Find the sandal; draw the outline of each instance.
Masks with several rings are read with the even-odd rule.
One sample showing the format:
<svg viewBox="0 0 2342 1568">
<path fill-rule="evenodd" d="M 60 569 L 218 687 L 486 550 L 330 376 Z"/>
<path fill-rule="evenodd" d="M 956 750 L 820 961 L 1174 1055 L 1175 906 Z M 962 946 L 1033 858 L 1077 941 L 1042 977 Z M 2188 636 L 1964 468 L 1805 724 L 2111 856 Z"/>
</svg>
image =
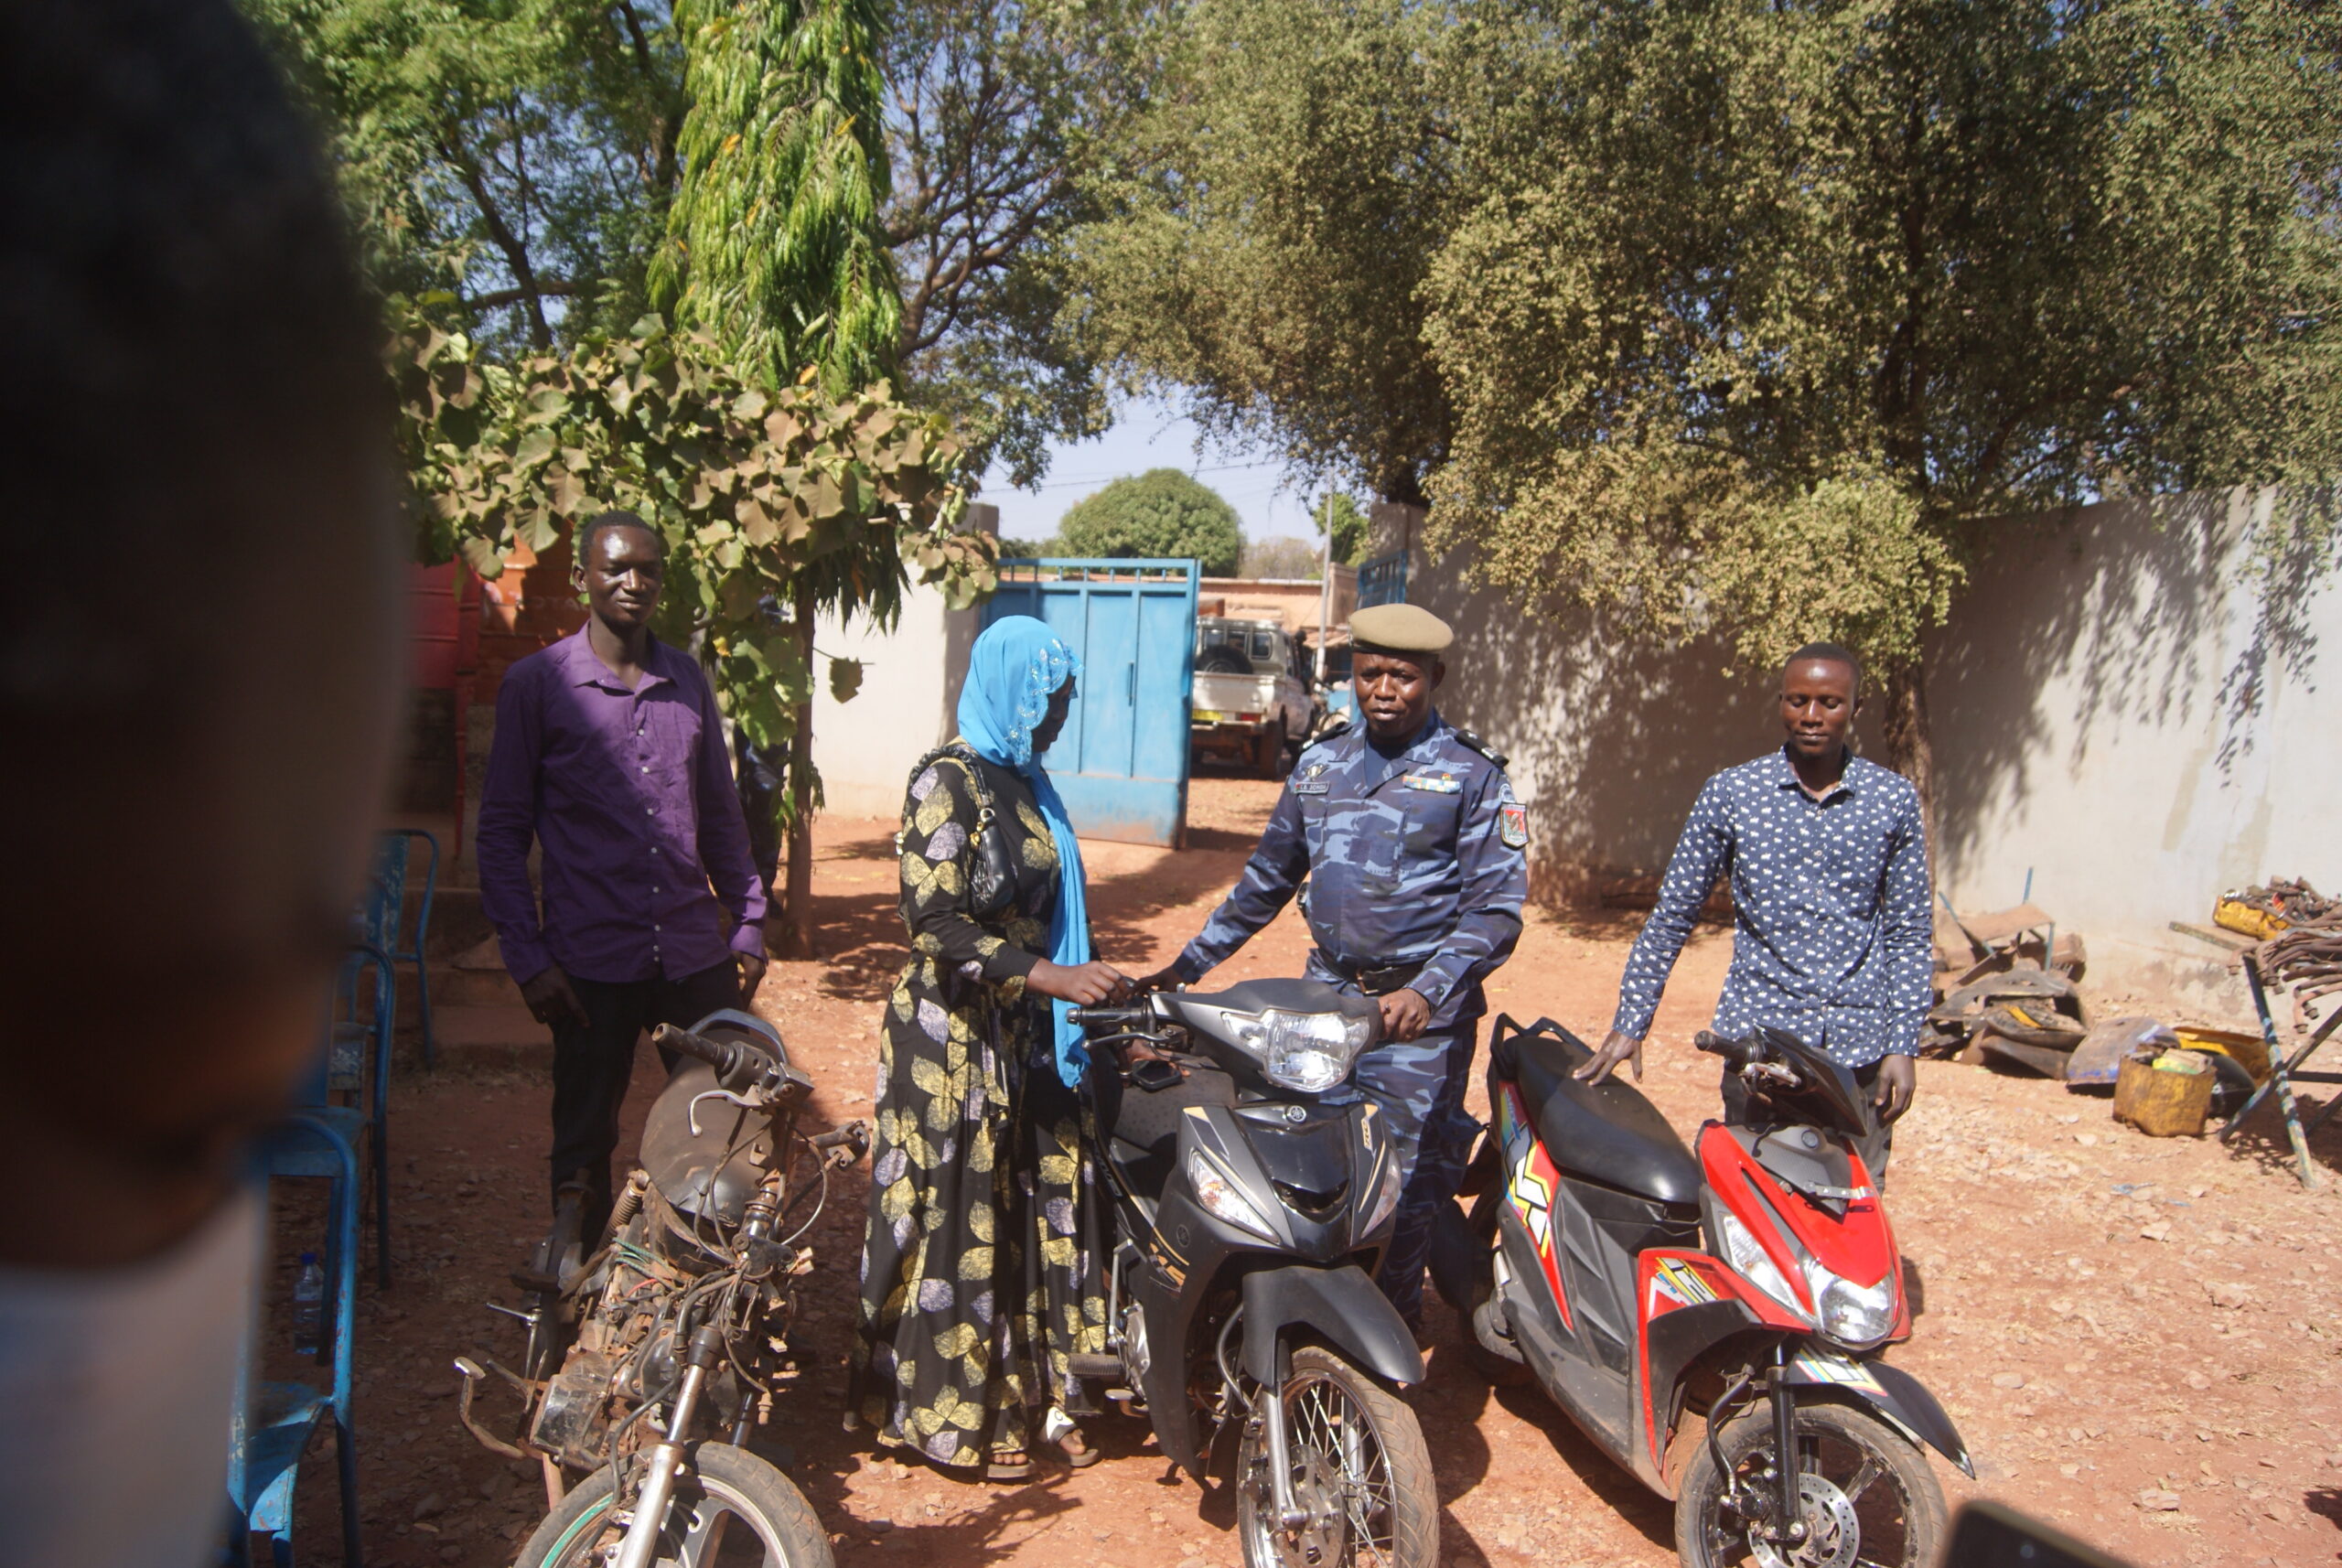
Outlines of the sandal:
<svg viewBox="0 0 2342 1568">
<path fill-rule="evenodd" d="M 1058 1436 L 1057 1444 L 1069 1466 L 1078 1470 L 1096 1464 L 1102 1456 L 1102 1452 L 1087 1444 L 1084 1435 L 1078 1426 Z"/>
<path fill-rule="evenodd" d="M 1022 1448 L 994 1449 L 988 1457 L 984 1469 L 985 1479 L 996 1481 L 1020 1481 L 1031 1478 L 1036 1471 L 1028 1454 Z"/>
</svg>

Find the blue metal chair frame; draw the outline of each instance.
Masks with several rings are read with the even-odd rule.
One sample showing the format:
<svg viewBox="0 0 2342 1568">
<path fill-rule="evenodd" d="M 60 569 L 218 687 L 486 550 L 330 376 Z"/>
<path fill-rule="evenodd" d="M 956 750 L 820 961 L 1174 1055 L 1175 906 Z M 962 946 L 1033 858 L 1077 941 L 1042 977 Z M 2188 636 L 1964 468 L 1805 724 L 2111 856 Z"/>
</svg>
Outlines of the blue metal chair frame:
<svg viewBox="0 0 2342 1568">
<path fill-rule="evenodd" d="M 386 1290 L 392 1282 L 387 1121 L 389 1065 L 395 1019 L 395 974 L 391 955 L 376 944 L 360 942 L 350 949 L 335 990 L 325 1068 L 305 1099 L 307 1115 L 331 1122 L 354 1151 L 363 1140 L 366 1162 L 373 1173 L 378 1282 Z M 359 1102 L 346 1106 L 328 1104 L 330 1092 L 350 1092 Z M 374 977 L 371 1006 L 364 1005 L 362 980 L 370 970 Z"/>
<path fill-rule="evenodd" d="M 413 963 L 416 973 L 421 1053 L 425 1067 L 435 1066 L 435 1048 L 425 955 L 440 850 L 435 836 L 421 828 L 398 828 L 384 832 L 377 855 L 375 894 L 367 912 L 366 939 L 395 961 Z M 412 940 L 403 940 L 404 891 L 413 841 L 418 839 L 429 847 L 423 896 Z"/>
<path fill-rule="evenodd" d="M 328 1277 L 332 1281 L 332 1380 L 326 1391 L 295 1382 L 253 1382 L 251 1347 L 247 1346 L 240 1381 L 242 1395 L 234 1420 L 229 1481 L 231 1518 L 231 1561 L 248 1561 L 249 1537 L 256 1532 L 269 1536 L 275 1568 L 294 1568 L 292 1529 L 295 1487 L 300 1462 L 317 1425 L 329 1418 L 333 1425 L 340 1496 L 344 1563 L 349 1568 L 363 1568 L 352 1412 L 354 1323 L 360 1225 L 359 1162 L 341 1119 L 315 1110 L 295 1114 L 263 1144 L 257 1167 L 264 1177 L 324 1177 L 330 1180 Z"/>
</svg>

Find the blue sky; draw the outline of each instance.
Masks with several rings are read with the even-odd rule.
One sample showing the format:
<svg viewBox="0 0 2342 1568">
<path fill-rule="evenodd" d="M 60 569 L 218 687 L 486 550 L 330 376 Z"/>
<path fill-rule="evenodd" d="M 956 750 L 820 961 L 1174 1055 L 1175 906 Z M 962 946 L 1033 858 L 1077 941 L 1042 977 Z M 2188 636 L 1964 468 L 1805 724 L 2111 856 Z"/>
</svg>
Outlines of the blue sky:
<svg viewBox="0 0 2342 1568">
<path fill-rule="evenodd" d="M 1245 536 L 1256 540 L 1283 535 L 1314 540 L 1307 498 L 1286 484 L 1288 469 L 1280 459 L 1256 449 L 1206 446 L 1198 451 L 1199 428 L 1167 403 L 1150 399 L 1125 403 L 1106 435 L 1087 442 L 1051 444 L 1051 466 L 1037 492 L 1010 489 L 1000 468 L 988 472 L 979 499 L 1000 507 L 1002 536 L 1032 540 L 1054 534 L 1064 510 L 1115 478 L 1166 466 L 1187 472 L 1219 493 L 1237 510 Z"/>
</svg>

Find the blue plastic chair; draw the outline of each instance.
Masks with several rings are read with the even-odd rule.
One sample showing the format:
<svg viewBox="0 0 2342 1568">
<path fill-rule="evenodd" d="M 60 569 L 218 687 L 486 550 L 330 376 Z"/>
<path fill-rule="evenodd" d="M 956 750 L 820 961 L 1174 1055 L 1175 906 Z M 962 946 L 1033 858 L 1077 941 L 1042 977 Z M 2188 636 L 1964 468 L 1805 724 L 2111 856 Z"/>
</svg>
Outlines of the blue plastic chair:
<svg viewBox="0 0 2342 1568">
<path fill-rule="evenodd" d="M 391 956 L 380 946 L 365 941 L 349 950 L 335 988 L 324 1060 L 301 1100 L 306 1114 L 330 1123 L 354 1152 L 361 1149 L 373 1176 L 378 1283 L 386 1290 L 392 1283 L 387 1117 L 390 1056 L 395 1024 L 395 975 Z M 351 1103 L 333 1103 L 335 1095 L 349 1095 Z"/>
<path fill-rule="evenodd" d="M 435 836 L 417 828 L 391 829 L 381 835 L 375 865 L 373 888 L 364 913 L 364 940 L 381 950 L 393 961 L 413 963 L 416 973 L 421 1055 L 426 1068 L 436 1064 L 425 953 L 440 851 Z M 411 865 L 411 849 L 417 839 L 429 848 L 422 898 L 412 938 L 403 934 L 403 899 Z"/>
<path fill-rule="evenodd" d="M 300 1382 L 254 1382 L 249 1345 L 240 1378 L 241 1397 L 234 1420 L 228 1487 L 231 1512 L 229 1560 L 247 1563 L 252 1534 L 269 1536 L 275 1568 L 293 1568 L 293 1508 L 299 1465 L 317 1427 L 329 1421 L 333 1428 L 340 1495 L 344 1563 L 348 1568 L 363 1568 L 352 1412 L 354 1323 L 360 1225 L 360 1164 L 342 1119 L 315 1109 L 295 1114 L 262 1143 L 255 1162 L 263 1177 L 323 1177 L 330 1180 L 326 1271 L 331 1286 L 330 1387 L 321 1390 Z"/>
</svg>

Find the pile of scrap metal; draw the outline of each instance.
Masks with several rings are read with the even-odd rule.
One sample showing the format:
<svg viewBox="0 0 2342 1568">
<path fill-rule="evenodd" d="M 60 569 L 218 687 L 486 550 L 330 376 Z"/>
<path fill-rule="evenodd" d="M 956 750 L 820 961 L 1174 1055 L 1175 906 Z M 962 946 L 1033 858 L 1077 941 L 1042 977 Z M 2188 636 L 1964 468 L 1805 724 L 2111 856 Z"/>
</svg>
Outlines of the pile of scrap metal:
<svg viewBox="0 0 2342 1568">
<path fill-rule="evenodd" d="M 2304 879 L 2272 878 L 2269 884 L 2222 893 L 2215 902 L 2214 925 L 2251 938 L 2266 940 L 2294 928 L 2342 929 L 2342 899 L 2323 897 Z"/>
<path fill-rule="evenodd" d="M 2088 1011 L 2078 984 L 2087 960 L 2079 934 L 2059 931 L 2055 918 L 2030 902 L 1988 915 L 1961 918 L 1946 901 L 1936 931 L 1937 1002 L 1920 1040 L 1921 1053 L 1978 1062 L 1991 1057 L 2051 1077 L 2063 1077 L 2066 1059 L 2088 1033 Z"/>
</svg>

